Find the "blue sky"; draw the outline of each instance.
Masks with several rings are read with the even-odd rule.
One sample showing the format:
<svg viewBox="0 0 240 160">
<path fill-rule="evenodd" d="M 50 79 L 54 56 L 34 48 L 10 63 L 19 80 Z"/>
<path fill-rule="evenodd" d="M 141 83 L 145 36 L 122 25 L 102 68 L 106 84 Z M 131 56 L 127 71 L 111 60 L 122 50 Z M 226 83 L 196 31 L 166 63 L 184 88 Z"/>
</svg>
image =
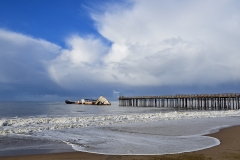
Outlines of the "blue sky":
<svg viewBox="0 0 240 160">
<path fill-rule="evenodd" d="M 35 1 L 22 0 L 18 1 L 14 0 L 10 0 L 1 2 L 1 21 L 0 23 L 2 28 L 17 32 L 37 38 L 41 38 L 59 45 L 64 46 L 65 39 L 69 34 L 74 33 L 78 33 L 81 35 L 94 34 L 98 34 L 97 30 L 95 29 L 93 20 L 90 17 L 89 13 L 86 8 L 92 3 L 104 3 L 104 1 L 92 1 L 90 4 L 89 1 L 79 0 L 71 0 L 70 2 L 66 0 L 54 0 L 50 1 L 46 0 L 33 0 Z"/>
<path fill-rule="evenodd" d="M 0 2 L 0 100 L 20 100 L 61 101 L 67 99 L 77 100 L 83 98 L 96 98 L 103 94 L 111 100 L 117 100 L 117 95 L 150 95 L 204 93 L 221 93 L 240 92 L 240 65 L 239 61 L 240 57 L 240 2 L 236 0 L 214 0 L 210 1 L 206 0 L 198 1 L 186 0 L 182 1 L 172 0 L 168 1 L 156 0 L 124 0 L 120 1 L 108 0 L 36 0 L 32 1 L 24 0 L 9 0 Z"/>
</svg>

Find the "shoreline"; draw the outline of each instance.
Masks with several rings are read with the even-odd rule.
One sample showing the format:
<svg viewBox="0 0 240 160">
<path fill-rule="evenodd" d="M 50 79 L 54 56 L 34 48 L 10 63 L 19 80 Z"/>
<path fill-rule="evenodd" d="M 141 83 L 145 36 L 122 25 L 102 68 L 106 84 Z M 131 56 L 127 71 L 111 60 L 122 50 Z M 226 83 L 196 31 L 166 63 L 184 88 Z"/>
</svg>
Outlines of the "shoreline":
<svg viewBox="0 0 240 160">
<path fill-rule="evenodd" d="M 240 159 L 240 135 L 239 137 L 240 129 L 240 125 L 236 126 L 224 128 L 215 133 L 204 135 L 205 136 L 213 137 L 219 139 L 221 143 L 219 145 L 209 148 L 197 151 L 181 153 L 177 154 L 157 155 L 109 155 L 90 153 L 77 151 L 75 152 L 66 152 L 56 153 L 42 154 L 32 155 L 14 156 L 0 157 L 0 160 L 12 160 L 16 159 L 21 160 L 38 160 L 43 159 L 47 160 L 58 159 L 65 159 L 74 160 L 81 159 L 104 160 L 119 160 L 117 159 L 135 160 L 139 159 L 144 160 L 156 160 L 173 159 L 171 160 L 178 159 L 196 159 L 203 160 L 211 158 L 212 160 L 223 159 Z"/>
</svg>

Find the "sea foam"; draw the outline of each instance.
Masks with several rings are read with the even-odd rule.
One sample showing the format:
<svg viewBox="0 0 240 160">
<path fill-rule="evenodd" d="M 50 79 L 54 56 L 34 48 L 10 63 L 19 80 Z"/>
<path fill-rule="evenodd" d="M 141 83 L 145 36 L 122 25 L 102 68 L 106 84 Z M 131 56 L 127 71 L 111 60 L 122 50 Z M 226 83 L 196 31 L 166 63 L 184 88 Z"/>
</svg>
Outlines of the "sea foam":
<svg viewBox="0 0 240 160">
<path fill-rule="evenodd" d="M 147 122 L 163 120 L 174 120 L 178 119 L 199 118 L 224 117 L 231 116 L 240 116 L 240 110 L 229 110 L 227 111 L 193 111 L 177 112 L 177 111 L 165 113 L 159 113 L 137 114 L 113 115 L 90 116 L 74 117 L 50 117 L 44 118 L 40 117 L 36 118 L 20 118 L 0 119 L 0 135 L 15 134 L 26 134 L 34 132 L 39 132 L 45 130 L 57 130 L 75 128 L 87 127 L 92 126 L 99 126 L 115 124 L 124 124 L 140 122 Z"/>
</svg>

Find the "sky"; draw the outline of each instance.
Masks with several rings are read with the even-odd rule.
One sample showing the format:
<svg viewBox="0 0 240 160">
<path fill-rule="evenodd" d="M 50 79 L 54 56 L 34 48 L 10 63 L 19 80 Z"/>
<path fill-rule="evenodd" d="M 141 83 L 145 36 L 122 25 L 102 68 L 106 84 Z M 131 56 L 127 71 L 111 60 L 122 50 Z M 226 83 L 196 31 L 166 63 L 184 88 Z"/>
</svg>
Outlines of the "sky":
<svg viewBox="0 0 240 160">
<path fill-rule="evenodd" d="M 9 0 L 0 2 L 0 101 L 51 101 L 78 100 L 82 98 L 98 98 L 101 94 L 111 100 L 117 100 L 118 95 L 129 96 L 156 95 L 191 94 L 230 93 L 240 93 L 240 1 L 235 0 L 130 0 Z"/>
</svg>

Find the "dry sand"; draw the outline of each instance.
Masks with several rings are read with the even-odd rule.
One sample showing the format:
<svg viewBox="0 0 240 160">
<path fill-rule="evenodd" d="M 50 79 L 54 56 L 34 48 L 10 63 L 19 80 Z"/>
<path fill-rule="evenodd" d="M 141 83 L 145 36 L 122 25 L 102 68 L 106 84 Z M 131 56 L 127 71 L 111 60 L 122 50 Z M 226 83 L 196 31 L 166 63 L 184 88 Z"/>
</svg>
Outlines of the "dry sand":
<svg viewBox="0 0 240 160">
<path fill-rule="evenodd" d="M 232 127 L 223 129 L 216 133 L 208 135 L 207 136 L 215 137 L 221 141 L 221 145 L 217 146 L 211 148 L 193 152 L 177 154 L 167 155 L 157 155 L 145 156 L 141 155 L 137 156 L 133 155 L 126 156 L 112 155 L 104 155 L 88 153 L 80 152 L 57 153 L 50 154 L 32 155 L 24 156 L 4 157 L 0 157 L 0 160 L 77 160 L 81 159 L 86 160 L 203 160 L 207 159 L 218 160 L 240 160 L 240 126 L 234 126 L 236 127 Z"/>
</svg>

